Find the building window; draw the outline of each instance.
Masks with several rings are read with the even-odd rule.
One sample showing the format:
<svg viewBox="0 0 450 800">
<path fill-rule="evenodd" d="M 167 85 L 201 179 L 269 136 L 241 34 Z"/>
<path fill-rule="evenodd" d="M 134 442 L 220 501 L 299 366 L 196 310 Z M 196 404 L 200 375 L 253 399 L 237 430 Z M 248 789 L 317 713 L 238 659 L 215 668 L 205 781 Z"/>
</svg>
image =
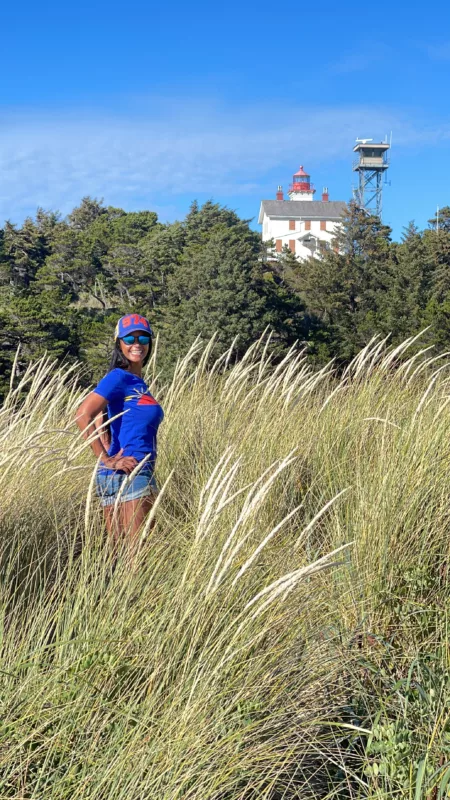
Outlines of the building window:
<svg viewBox="0 0 450 800">
<path fill-rule="evenodd" d="M 281 252 L 282 250 L 282 240 L 280 239 L 276 239 L 276 252 Z"/>
<path fill-rule="evenodd" d="M 320 223 L 320 230 L 326 231 L 327 229 L 326 224 L 327 226 L 327 222 L 323 220 L 321 220 Z"/>
<path fill-rule="evenodd" d="M 289 240 L 289 248 L 291 251 L 291 252 L 295 253 L 295 240 Z"/>
<path fill-rule="evenodd" d="M 295 230 L 295 220 L 289 220 L 289 230 Z"/>
<path fill-rule="evenodd" d="M 305 230 L 311 230 L 311 220 L 305 220 Z"/>
</svg>

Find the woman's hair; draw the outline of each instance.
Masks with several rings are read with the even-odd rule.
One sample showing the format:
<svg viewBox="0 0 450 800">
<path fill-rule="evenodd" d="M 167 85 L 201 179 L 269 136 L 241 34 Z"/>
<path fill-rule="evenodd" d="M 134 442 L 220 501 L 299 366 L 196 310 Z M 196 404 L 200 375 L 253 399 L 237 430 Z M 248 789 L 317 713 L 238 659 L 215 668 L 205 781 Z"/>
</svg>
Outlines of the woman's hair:
<svg viewBox="0 0 450 800">
<path fill-rule="evenodd" d="M 113 352 L 111 358 L 109 368 L 109 372 L 116 368 L 121 368 L 127 371 L 130 363 L 122 352 L 120 345 L 120 340 L 116 338 Z M 152 349 L 152 340 L 150 339 L 149 347 L 148 352 L 143 362 L 143 366 L 145 366 L 149 359 L 151 355 Z"/>
</svg>

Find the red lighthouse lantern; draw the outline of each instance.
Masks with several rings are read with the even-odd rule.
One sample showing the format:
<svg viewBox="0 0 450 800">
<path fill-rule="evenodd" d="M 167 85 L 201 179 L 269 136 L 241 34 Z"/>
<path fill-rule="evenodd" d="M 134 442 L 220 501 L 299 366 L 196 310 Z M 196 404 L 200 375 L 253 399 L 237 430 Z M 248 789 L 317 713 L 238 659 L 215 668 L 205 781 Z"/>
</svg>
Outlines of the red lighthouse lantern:
<svg viewBox="0 0 450 800">
<path fill-rule="evenodd" d="M 289 188 L 289 196 L 291 200 L 312 200 L 316 190 L 310 181 L 310 175 L 300 166 L 299 170 L 294 174 L 292 183 Z"/>
</svg>

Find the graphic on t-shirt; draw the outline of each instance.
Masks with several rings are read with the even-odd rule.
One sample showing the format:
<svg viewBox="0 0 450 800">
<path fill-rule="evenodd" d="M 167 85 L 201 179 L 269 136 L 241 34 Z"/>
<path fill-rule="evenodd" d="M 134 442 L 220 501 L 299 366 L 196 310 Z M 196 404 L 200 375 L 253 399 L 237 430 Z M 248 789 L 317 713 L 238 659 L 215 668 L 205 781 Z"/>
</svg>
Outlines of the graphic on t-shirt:
<svg viewBox="0 0 450 800">
<path fill-rule="evenodd" d="M 158 405 L 157 401 L 148 393 L 149 394 L 143 394 L 140 399 L 139 399 L 137 404 L 138 406 L 147 405 Z"/>
<path fill-rule="evenodd" d="M 125 402 L 137 400 L 136 406 L 149 405 L 159 405 L 157 401 L 153 397 L 148 390 L 144 391 L 136 388 L 133 394 L 126 396 L 124 399 Z"/>
</svg>

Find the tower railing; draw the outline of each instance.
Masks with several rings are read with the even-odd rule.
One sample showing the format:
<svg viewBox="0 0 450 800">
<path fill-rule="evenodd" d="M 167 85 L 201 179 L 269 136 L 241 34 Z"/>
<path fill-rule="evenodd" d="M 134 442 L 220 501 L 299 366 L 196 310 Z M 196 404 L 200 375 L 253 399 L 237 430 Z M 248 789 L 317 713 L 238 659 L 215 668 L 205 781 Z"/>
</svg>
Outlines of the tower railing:
<svg viewBox="0 0 450 800">
<path fill-rule="evenodd" d="M 307 183 L 301 182 L 296 182 L 289 185 L 288 191 L 291 192 L 301 191 L 302 192 L 315 192 L 316 190 L 314 184 Z"/>
<path fill-rule="evenodd" d="M 353 161 L 352 166 L 353 171 L 357 171 L 359 167 L 370 169 L 370 168 L 379 169 L 387 169 L 389 166 L 389 160 L 376 157 L 368 158 L 363 158 Z"/>
</svg>

